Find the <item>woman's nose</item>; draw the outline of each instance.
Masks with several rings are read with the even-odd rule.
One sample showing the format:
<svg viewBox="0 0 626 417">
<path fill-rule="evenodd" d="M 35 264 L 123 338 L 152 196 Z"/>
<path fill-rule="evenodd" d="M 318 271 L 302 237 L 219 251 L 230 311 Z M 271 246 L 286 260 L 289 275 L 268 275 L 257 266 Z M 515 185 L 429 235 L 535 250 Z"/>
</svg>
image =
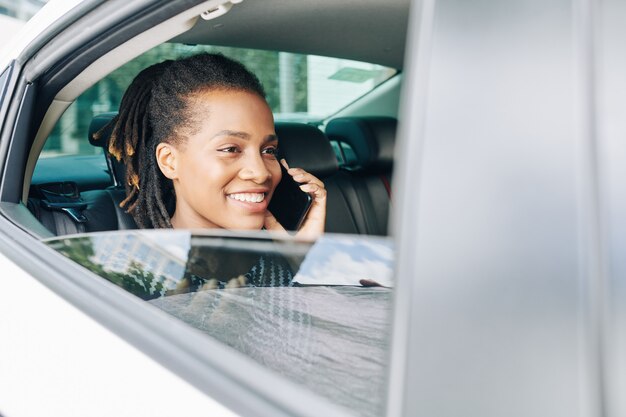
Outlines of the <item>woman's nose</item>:
<svg viewBox="0 0 626 417">
<path fill-rule="evenodd" d="M 244 165 L 239 172 L 240 178 L 244 180 L 251 180 L 258 184 L 264 184 L 271 177 L 271 173 L 266 165 L 265 161 L 261 155 L 256 156 L 252 156 L 248 158 L 244 161 Z"/>
</svg>

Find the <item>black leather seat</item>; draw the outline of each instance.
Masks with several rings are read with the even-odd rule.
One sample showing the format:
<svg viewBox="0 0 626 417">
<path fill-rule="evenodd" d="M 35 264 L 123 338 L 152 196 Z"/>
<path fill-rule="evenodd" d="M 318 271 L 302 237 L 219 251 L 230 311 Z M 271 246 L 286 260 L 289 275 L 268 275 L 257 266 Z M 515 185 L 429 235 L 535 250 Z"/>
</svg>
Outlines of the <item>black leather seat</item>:
<svg viewBox="0 0 626 417">
<path fill-rule="evenodd" d="M 350 165 L 343 167 L 352 174 L 352 184 L 345 187 L 356 190 L 356 201 L 355 206 L 363 210 L 362 216 L 366 222 L 365 233 L 377 235 L 388 235 L 388 221 L 391 198 L 391 182 L 397 121 L 391 117 L 370 117 L 344 117 L 331 120 L 326 127 L 326 133 L 329 139 L 346 144 L 350 147 L 356 156 L 356 161 Z"/>
<path fill-rule="evenodd" d="M 31 191 L 27 206 L 36 218 L 51 232 L 56 236 L 76 233 L 131 229 L 137 228 L 133 218 L 118 205 L 125 197 L 125 190 L 115 187 L 111 187 L 103 190 L 91 190 L 82 192 L 75 200 L 67 200 L 55 203 L 62 208 L 66 205 L 78 206 L 73 211 L 74 215 L 70 215 L 65 209 L 59 210 L 52 210 L 48 208 L 47 199 L 36 191 Z M 64 183 L 45 184 L 41 186 L 56 186 Z"/>
<path fill-rule="evenodd" d="M 342 233 L 359 234 L 368 233 L 367 222 L 359 205 L 357 196 L 353 186 L 351 173 L 339 170 L 339 166 L 330 142 L 321 130 L 311 125 L 296 123 L 286 123 L 276 122 L 275 128 L 279 141 L 279 147 L 289 164 L 294 167 L 299 167 L 313 174 L 324 182 L 327 193 L 326 233 Z"/>
<path fill-rule="evenodd" d="M 123 187 L 123 168 L 106 151 L 107 134 L 99 141 L 95 141 L 93 135 L 114 117 L 116 113 L 108 113 L 94 117 L 89 128 L 89 140 L 93 145 L 103 147 L 113 186 L 100 190 L 84 191 L 78 195 L 77 187 L 72 187 L 72 183 L 53 183 L 36 186 L 32 188 L 28 202 L 28 207 L 38 220 L 55 235 L 61 235 L 85 232 L 92 232 L 129 229 L 136 229 L 137 227 L 132 217 L 119 206 L 120 202 L 125 198 L 125 191 Z M 57 190 L 73 189 L 73 193 L 57 192 Z M 51 200 L 55 200 L 54 204 L 50 204 Z M 49 209 L 55 205 L 56 209 Z"/>
<path fill-rule="evenodd" d="M 313 126 L 299 123 L 275 122 L 275 128 L 279 141 L 279 148 L 290 166 L 302 168 L 316 176 L 324 182 L 327 193 L 327 202 L 326 231 L 332 233 L 347 233 L 356 234 L 361 232 L 350 205 L 346 199 L 338 182 L 343 182 L 336 157 L 328 139 L 321 130 Z"/>
<path fill-rule="evenodd" d="M 111 134 L 112 126 L 103 131 L 100 138 L 96 139 L 95 134 L 101 130 L 105 126 L 117 115 L 117 112 L 109 112 L 94 116 L 89 126 L 88 137 L 89 143 L 93 146 L 103 148 L 103 152 L 105 156 L 110 175 L 114 186 L 123 188 L 125 179 L 125 170 L 123 164 L 119 163 L 116 159 L 109 154 L 108 149 L 108 141 Z"/>
<path fill-rule="evenodd" d="M 101 230 L 117 230 L 136 229 L 137 227 L 131 215 L 127 213 L 124 209 L 120 207 L 120 203 L 125 199 L 126 195 L 124 184 L 125 178 L 125 167 L 109 154 L 108 149 L 108 142 L 111 132 L 110 128 L 103 132 L 99 139 L 94 138 L 96 134 L 115 117 L 117 113 L 112 112 L 96 115 L 92 120 L 89 127 L 88 138 L 91 145 L 103 148 L 113 185 L 104 190 L 96 190 L 82 193 L 84 197 L 91 203 L 85 216 L 91 214 L 94 219 L 94 223 L 98 223 L 99 227 L 106 228 Z M 96 215 L 100 218 L 99 222 L 95 220 Z M 114 209 L 114 213 L 109 205 L 110 203 Z"/>
</svg>

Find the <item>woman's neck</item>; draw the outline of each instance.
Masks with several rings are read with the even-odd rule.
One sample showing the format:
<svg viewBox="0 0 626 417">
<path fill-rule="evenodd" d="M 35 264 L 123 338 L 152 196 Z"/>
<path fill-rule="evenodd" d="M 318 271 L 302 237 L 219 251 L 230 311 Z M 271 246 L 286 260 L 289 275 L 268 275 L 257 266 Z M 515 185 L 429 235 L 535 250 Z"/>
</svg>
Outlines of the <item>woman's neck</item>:
<svg viewBox="0 0 626 417">
<path fill-rule="evenodd" d="M 221 228 L 194 212 L 186 212 L 186 209 L 177 207 L 171 219 L 171 223 L 173 228 L 178 229 L 210 229 Z"/>
</svg>

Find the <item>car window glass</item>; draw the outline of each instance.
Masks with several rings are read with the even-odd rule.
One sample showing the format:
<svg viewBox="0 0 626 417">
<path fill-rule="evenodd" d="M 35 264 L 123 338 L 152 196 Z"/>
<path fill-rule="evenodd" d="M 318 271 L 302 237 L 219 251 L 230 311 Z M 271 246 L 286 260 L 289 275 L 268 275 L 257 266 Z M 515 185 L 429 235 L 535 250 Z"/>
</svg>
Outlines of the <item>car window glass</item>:
<svg viewBox="0 0 626 417">
<path fill-rule="evenodd" d="M 215 236 L 194 234 L 184 231 L 144 231 L 102 233 L 48 240 L 48 244 L 59 252 L 151 304 L 314 392 L 364 416 L 382 415 L 384 403 L 390 321 L 393 252 L 390 238 L 344 236 L 325 236 L 313 244 L 294 241 L 273 240 L 257 235 L 243 239 L 232 235 Z M 295 275 L 291 283 L 283 279 L 291 273 Z"/>
</svg>

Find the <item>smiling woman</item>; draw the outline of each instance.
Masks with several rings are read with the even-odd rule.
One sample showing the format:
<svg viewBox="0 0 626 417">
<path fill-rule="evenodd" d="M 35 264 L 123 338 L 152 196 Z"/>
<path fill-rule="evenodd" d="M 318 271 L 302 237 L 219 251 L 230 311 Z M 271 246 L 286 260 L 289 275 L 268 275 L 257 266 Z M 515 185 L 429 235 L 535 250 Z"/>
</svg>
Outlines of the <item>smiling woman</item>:
<svg viewBox="0 0 626 417">
<path fill-rule="evenodd" d="M 193 100 L 194 111 L 200 117 L 205 114 L 204 120 L 191 122 L 199 127 L 188 133 L 184 144 L 177 146 L 162 141 L 156 148 L 157 162 L 162 173 L 172 181 L 176 197 L 176 208 L 170 222 L 174 228 L 190 228 L 260 229 L 264 224 L 267 205 L 281 177 L 281 172 L 276 155 L 278 141 L 275 135 L 272 115 L 265 101 L 257 95 L 246 92 L 225 90 L 199 93 Z"/>
<path fill-rule="evenodd" d="M 122 100 L 119 113 L 110 123 L 112 130 L 108 151 L 125 165 L 126 171 L 126 198 L 121 204 L 133 217 L 138 226 L 145 228 L 213 228 L 258 230 L 262 228 L 285 231 L 267 208 L 282 175 L 277 155 L 278 140 L 274 131 L 273 115 L 265 99 L 265 93 L 257 78 L 238 62 L 217 54 L 200 54 L 183 59 L 156 64 L 142 71 L 131 84 Z M 287 171 L 314 200 L 300 233 L 308 238 L 323 234 L 326 206 L 326 193 L 322 182 L 302 169 L 292 168 Z M 110 128 L 105 125 L 100 134 Z"/>
</svg>

